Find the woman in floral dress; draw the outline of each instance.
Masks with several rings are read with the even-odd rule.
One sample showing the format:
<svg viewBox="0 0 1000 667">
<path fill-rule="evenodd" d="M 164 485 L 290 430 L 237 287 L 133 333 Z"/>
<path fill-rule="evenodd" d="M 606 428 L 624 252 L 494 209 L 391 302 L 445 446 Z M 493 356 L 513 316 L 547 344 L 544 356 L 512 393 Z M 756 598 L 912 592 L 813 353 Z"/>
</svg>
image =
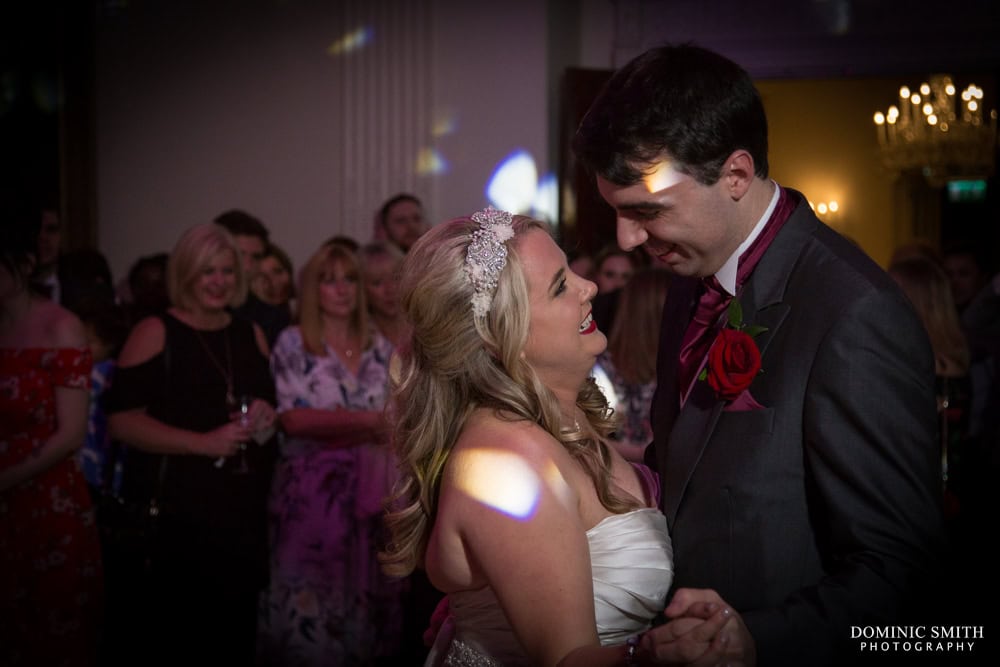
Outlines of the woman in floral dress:
<svg viewBox="0 0 1000 667">
<path fill-rule="evenodd" d="M 358 259 L 351 249 L 333 242 L 323 245 L 304 268 L 300 293 L 300 324 L 286 329 L 277 339 L 272 358 L 280 419 L 286 435 L 274 482 L 270 504 L 272 552 L 271 585 L 262 616 L 261 662 L 268 665 L 365 665 L 395 652 L 401 620 L 400 584 L 382 574 L 375 556 L 380 546 L 382 498 L 387 495 L 394 469 L 388 454 L 383 412 L 388 386 L 388 367 L 393 345 L 369 327 Z"/>
<path fill-rule="evenodd" d="M 618 308 L 610 331 L 607 350 L 599 356 L 595 373 L 600 379 L 602 370 L 610 385 L 608 398 L 621 420 L 619 427 L 612 437 L 612 443 L 627 460 L 642 462 L 645 449 L 652 440 L 650 409 L 656 386 L 656 363 L 661 315 L 671 275 L 661 267 L 646 267 L 638 270 L 621 290 Z"/>
<path fill-rule="evenodd" d="M 73 453 L 83 444 L 87 426 L 89 379 L 92 363 L 83 326 L 75 316 L 53 302 L 32 293 L 27 286 L 39 227 L 34 216 L 13 214 L 6 210 L 0 212 L 0 439 L 0 663 L 6 667 L 84 665 L 94 664 L 100 628 L 102 577 L 99 541 L 87 486 Z"/>
</svg>

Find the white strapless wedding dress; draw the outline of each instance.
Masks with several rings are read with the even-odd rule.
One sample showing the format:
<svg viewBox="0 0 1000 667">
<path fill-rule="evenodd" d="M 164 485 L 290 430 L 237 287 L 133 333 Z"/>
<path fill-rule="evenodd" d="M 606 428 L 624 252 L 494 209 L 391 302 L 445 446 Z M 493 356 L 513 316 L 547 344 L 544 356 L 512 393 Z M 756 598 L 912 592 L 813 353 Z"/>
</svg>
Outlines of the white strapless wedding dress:
<svg viewBox="0 0 1000 667">
<path fill-rule="evenodd" d="M 630 636 L 648 629 L 653 619 L 663 610 L 673 574 L 672 549 L 664 515 L 657 509 L 645 508 L 606 518 L 587 532 L 593 575 L 594 598 L 598 635 L 602 645 L 622 644 Z M 450 617 L 442 627 L 425 663 L 426 667 L 442 665 L 461 667 L 506 667 L 530 665 L 492 590 L 488 587 L 474 591 L 464 591 L 449 594 Z"/>
</svg>

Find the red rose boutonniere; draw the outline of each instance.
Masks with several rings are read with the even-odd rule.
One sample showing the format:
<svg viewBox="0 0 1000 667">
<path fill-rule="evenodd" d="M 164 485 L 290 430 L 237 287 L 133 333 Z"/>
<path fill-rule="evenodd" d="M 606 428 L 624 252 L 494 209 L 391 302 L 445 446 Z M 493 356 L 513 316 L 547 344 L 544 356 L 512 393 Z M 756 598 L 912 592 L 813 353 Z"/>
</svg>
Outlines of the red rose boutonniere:
<svg viewBox="0 0 1000 667">
<path fill-rule="evenodd" d="M 706 380 L 719 398 L 729 401 L 734 400 L 747 390 L 754 378 L 761 370 L 761 356 L 754 337 L 768 329 L 754 324 L 749 326 L 744 323 L 741 303 L 734 297 L 727 309 L 727 325 L 719 334 L 710 349 L 706 366 L 699 376 L 699 380 Z"/>
</svg>

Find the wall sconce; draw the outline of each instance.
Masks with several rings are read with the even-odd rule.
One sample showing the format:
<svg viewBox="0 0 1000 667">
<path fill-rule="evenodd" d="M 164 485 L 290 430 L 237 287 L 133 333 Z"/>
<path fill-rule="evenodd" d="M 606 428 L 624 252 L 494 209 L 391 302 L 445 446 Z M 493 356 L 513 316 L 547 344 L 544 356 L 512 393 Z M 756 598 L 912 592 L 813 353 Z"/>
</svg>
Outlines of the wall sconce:
<svg viewBox="0 0 1000 667">
<path fill-rule="evenodd" d="M 832 200 L 816 203 L 809 201 L 810 206 L 818 217 L 824 222 L 832 226 L 836 225 L 840 221 L 840 217 L 842 212 L 842 207 L 837 200 Z"/>
</svg>

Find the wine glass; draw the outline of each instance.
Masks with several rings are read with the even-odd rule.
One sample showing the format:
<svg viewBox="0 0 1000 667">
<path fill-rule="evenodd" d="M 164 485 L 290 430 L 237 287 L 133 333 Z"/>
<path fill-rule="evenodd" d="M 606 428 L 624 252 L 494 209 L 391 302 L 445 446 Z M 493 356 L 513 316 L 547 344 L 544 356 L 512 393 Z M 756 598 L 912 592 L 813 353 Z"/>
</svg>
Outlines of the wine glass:
<svg viewBox="0 0 1000 667">
<path fill-rule="evenodd" d="M 246 427 L 250 425 L 249 411 L 253 401 L 252 396 L 240 395 L 236 402 L 234 420 L 242 427 Z M 247 474 L 249 470 L 246 454 L 247 446 L 247 442 L 240 442 L 238 446 L 240 459 L 238 466 L 234 471 L 235 474 Z"/>
<path fill-rule="evenodd" d="M 231 420 L 243 427 L 249 426 L 249 411 L 254 399 L 247 395 L 241 395 L 235 399 L 227 398 L 227 406 L 229 409 Z M 249 472 L 249 468 L 246 457 L 247 442 L 240 442 L 238 446 L 240 461 L 233 474 L 245 474 Z M 224 466 L 227 458 L 223 456 L 218 458 L 214 463 L 216 468 L 220 468 Z"/>
</svg>

